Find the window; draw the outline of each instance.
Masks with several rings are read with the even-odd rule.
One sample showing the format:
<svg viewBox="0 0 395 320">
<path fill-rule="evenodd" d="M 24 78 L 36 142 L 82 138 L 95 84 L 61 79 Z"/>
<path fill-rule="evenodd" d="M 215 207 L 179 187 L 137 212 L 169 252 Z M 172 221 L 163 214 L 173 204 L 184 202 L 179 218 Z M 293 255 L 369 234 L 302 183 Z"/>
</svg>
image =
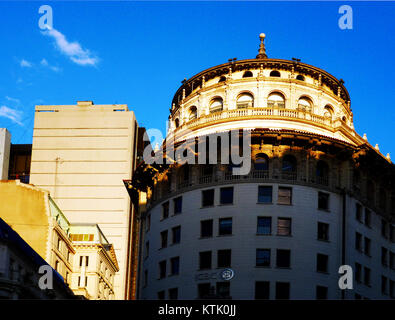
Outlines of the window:
<svg viewBox="0 0 395 320">
<path fill-rule="evenodd" d="M 281 75 L 279 71 L 275 70 L 274 70 L 270 72 L 270 77 L 280 77 Z"/>
<path fill-rule="evenodd" d="M 145 270 L 144 273 L 144 287 L 146 287 L 148 283 L 148 270 Z"/>
<path fill-rule="evenodd" d="M 147 215 L 146 224 L 146 231 L 147 233 L 150 229 L 151 221 L 151 215 Z"/>
<path fill-rule="evenodd" d="M 178 197 L 173 200 L 174 202 L 174 214 L 180 214 L 182 211 L 182 197 Z"/>
<path fill-rule="evenodd" d="M 361 222 L 361 224 L 363 220 L 362 217 L 362 208 L 361 204 L 357 203 L 356 204 L 356 217 L 357 221 Z"/>
<path fill-rule="evenodd" d="M 361 282 L 362 274 L 362 268 L 361 264 L 357 263 L 355 263 L 355 278 L 356 282 L 360 283 Z"/>
<path fill-rule="evenodd" d="M 251 94 L 247 93 L 243 93 L 239 95 L 236 102 L 236 106 L 238 109 L 243 108 L 252 108 L 254 105 L 254 98 Z"/>
<path fill-rule="evenodd" d="M 181 237 L 181 226 L 177 226 L 177 227 L 172 228 L 172 244 L 176 244 L 180 243 Z"/>
<path fill-rule="evenodd" d="M 389 294 L 392 299 L 394 299 L 395 297 L 395 281 L 391 280 L 389 280 Z"/>
<path fill-rule="evenodd" d="M 292 203 L 292 188 L 288 187 L 279 187 L 278 190 L 278 204 L 289 205 L 293 204 Z"/>
<path fill-rule="evenodd" d="M 210 295 L 211 288 L 211 284 L 209 283 L 202 283 L 198 284 L 198 299 L 204 299 Z"/>
<path fill-rule="evenodd" d="M 365 211 L 365 224 L 367 227 L 371 227 L 371 212 L 370 210 L 366 208 Z"/>
<path fill-rule="evenodd" d="M 174 257 L 170 259 L 171 269 L 171 275 L 177 275 L 179 274 L 180 262 L 180 258 L 178 257 Z"/>
<path fill-rule="evenodd" d="M 272 108 L 285 108 L 285 100 L 284 95 L 278 92 L 274 92 L 270 94 L 267 99 L 267 107 Z"/>
<path fill-rule="evenodd" d="M 324 286 L 316 286 L 316 299 L 319 300 L 326 300 L 328 297 L 328 288 Z"/>
<path fill-rule="evenodd" d="M 319 160 L 317 163 L 316 170 L 316 179 L 318 184 L 327 185 L 329 184 L 329 168 L 328 164 L 324 161 L 323 160 Z"/>
<path fill-rule="evenodd" d="M 162 219 L 167 219 L 169 216 L 169 201 L 168 201 L 163 204 L 162 205 Z"/>
<path fill-rule="evenodd" d="M 165 291 L 160 291 L 157 293 L 158 299 L 159 300 L 164 300 L 165 298 Z"/>
<path fill-rule="evenodd" d="M 289 236 L 291 235 L 291 231 L 292 219 L 290 218 L 278 218 L 277 231 L 277 235 L 282 236 Z"/>
<path fill-rule="evenodd" d="M 299 74 L 299 75 L 296 76 L 296 79 L 302 81 L 306 80 L 305 79 L 304 76 Z"/>
<path fill-rule="evenodd" d="M 365 255 L 370 256 L 371 254 L 371 240 L 369 238 L 365 237 L 364 246 L 364 251 Z"/>
<path fill-rule="evenodd" d="M 300 97 L 298 101 L 298 108 L 304 111 L 311 111 L 312 109 L 313 103 L 309 97 L 303 96 L 304 97 Z"/>
<path fill-rule="evenodd" d="M 329 194 L 322 192 L 318 192 L 318 209 L 323 210 L 329 210 Z"/>
<path fill-rule="evenodd" d="M 250 71 L 245 71 L 243 75 L 243 78 L 252 77 L 253 77 L 253 73 Z"/>
<path fill-rule="evenodd" d="M 286 282 L 276 282 L 276 292 L 275 299 L 290 299 L 290 283 Z"/>
<path fill-rule="evenodd" d="M 83 262 L 84 258 L 85 257 L 85 266 L 87 267 L 89 264 L 89 256 L 85 256 L 80 256 L 80 264 L 78 265 L 83 266 Z"/>
<path fill-rule="evenodd" d="M 328 259 L 329 259 L 328 255 L 322 254 L 317 254 L 317 272 L 321 272 L 326 273 L 328 272 Z"/>
<path fill-rule="evenodd" d="M 59 261 L 56 261 L 55 264 L 55 270 L 59 272 Z"/>
<path fill-rule="evenodd" d="M 384 276 L 381 276 L 381 291 L 383 295 L 386 295 L 387 293 L 387 288 L 388 278 Z"/>
<path fill-rule="evenodd" d="M 212 237 L 213 235 L 213 220 L 203 220 L 205 221 L 201 221 L 201 235 L 199 235 L 203 238 L 208 237 Z"/>
<path fill-rule="evenodd" d="M 223 107 L 223 102 L 222 98 L 218 97 L 211 100 L 210 105 L 210 113 L 219 112 L 217 111 L 222 111 Z M 226 79 L 225 77 L 224 82 Z"/>
<path fill-rule="evenodd" d="M 318 222 L 317 227 L 317 238 L 318 240 L 329 241 L 329 224 L 320 222 Z"/>
<path fill-rule="evenodd" d="M 256 266 L 259 267 L 270 267 L 270 249 L 256 249 Z"/>
<path fill-rule="evenodd" d="M 202 205 L 203 207 L 212 206 L 214 205 L 214 201 L 215 189 L 210 189 L 208 190 L 203 190 L 202 193 Z"/>
<path fill-rule="evenodd" d="M 178 128 L 180 124 L 180 121 L 177 117 L 174 122 L 175 123 L 175 127 Z"/>
<path fill-rule="evenodd" d="M 160 232 L 161 240 L 161 248 L 166 248 L 167 246 L 168 236 L 168 232 L 167 230 Z"/>
<path fill-rule="evenodd" d="M 217 255 L 217 267 L 219 268 L 223 268 L 230 267 L 231 265 L 231 250 L 229 249 L 226 249 L 222 250 L 218 250 Z"/>
<path fill-rule="evenodd" d="M 255 299 L 270 299 L 270 282 L 268 281 L 256 281 L 255 284 Z"/>
<path fill-rule="evenodd" d="M 391 269 L 395 269 L 395 254 L 392 252 L 390 252 L 389 255 L 390 259 L 389 257 L 389 265 Z"/>
<path fill-rule="evenodd" d="M 355 239 L 355 249 L 358 251 L 362 252 L 362 235 L 360 233 L 356 232 Z"/>
<path fill-rule="evenodd" d="M 62 242 L 59 238 L 58 240 L 57 247 L 59 251 L 61 251 L 62 243 Z"/>
<path fill-rule="evenodd" d="M 258 203 L 272 203 L 272 186 L 259 186 L 258 189 Z"/>
<path fill-rule="evenodd" d="M 384 238 L 387 238 L 387 223 L 383 218 L 381 221 L 381 233 Z"/>
<path fill-rule="evenodd" d="M 272 218 L 270 217 L 258 217 L 257 220 L 257 234 L 262 235 L 271 235 L 271 230 Z"/>
<path fill-rule="evenodd" d="M 297 169 L 297 162 L 294 156 L 290 155 L 285 155 L 282 162 L 282 172 L 285 173 L 296 173 Z"/>
<path fill-rule="evenodd" d="M 290 268 L 290 259 L 291 251 L 289 250 L 281 249 L 277 249 L 276 266 L 279 268 Z"/>
<path fill-rule="evenodd" d="M 219 220 L 219 230 L 218 234 L 221 236 L 226 235 L 231 235 L 232 233 L 232 218 L 222 218 L 220 219 Z"/>
<path fill-rule="evenodd" d="M 211 269 L 212 267 L 212 252 L 210 251 L 206 251 L 204 252 L 200 252 L 199 255 L 199 268 L 200 270 L 207 269 Z"/>
<path fill-rule="evenodd" d="M 220 189 L 220 204 L 233 204 L 233 191 L 234 191 L 233 187 L 226 187 Z"/>
<path fill-rule="evenodd" d="M 371 270 L 369 268 L 365 267 L 364 268 L 364 284 L 368 286 L 370 286 L 371 274 Z"/>
<path fill-rule="evenodd" d="M 257 170 L 262 170 L 266 171 L 269 170 L 269 159 L 267 155 L 263 153 L 260 153 L 256 155 L 254 165 L 254 169 Z"/>
<path fill-rule="evenodd" d="M 382 247 L 381 250 L 381 262 L 383 266 L 388 266 L 388 250 L 386 248 Z"/>
<path fill-rule="evenodd" d="M 168 290 L 169 298 L 171 300 L 177 300 L 178 298 L 178 288 L 172 288 Z"/>
<path fill-rule="evenodd" d="M 189 111 L 189 115 L 188 119 L 191 120 L 196 119 L 197 117 L 197 110 L 196 106 L 191 106 L 193 107 L 190 107 Z"/>
<path fill-rule="evenodd" d="M 230 282 L 217 282 L 216 285 L 216 290 L 217 296 L 219 296 L 221 298 L 226 298 L 230 297 Z"/>
<path fill-rule="evenodd" d="M 159 262 L 159 278 L 161 279 L 166 277 L 166 260 L 162 260 L 164 261 Z"/>
<path fill-rule="evenodd" d="M 149 241 L 146 241 L 145 248 L 145 257 L 146 259 L 149 255 Z"/>
</svg>

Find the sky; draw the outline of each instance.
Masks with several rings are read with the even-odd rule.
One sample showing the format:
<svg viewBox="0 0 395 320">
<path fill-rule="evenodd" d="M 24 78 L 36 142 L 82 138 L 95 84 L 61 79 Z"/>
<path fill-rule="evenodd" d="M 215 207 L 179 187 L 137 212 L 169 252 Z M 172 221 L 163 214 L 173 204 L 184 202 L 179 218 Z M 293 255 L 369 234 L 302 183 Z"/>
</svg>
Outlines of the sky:
<svg viewBox="0 0 395 320">
<path fill-rule="evenodd" d="M 343 79 L 350 94 L 355 128 L 360 135 L 366 134 L 371 145 L 378 143 L 382 154 L 390 153 L 395 160 L 395 145 L 393 133 L 395 122 L 395 88 L 394 84 L 395 64 L 395 2 L 306 2 L 230 1 L 171 2 L 131 1 L 84 1 L 67 2 L 51 1 L 8 2 L 0 0 L 0 127 L 6 127 L 12 133 L 12 143 L 31 143 L 34 120 L 34 106 L 40 104 L 75 104 L 80 100 L 91 100 L 96 104 L 127 104 L 135 113 L 139 126 L 161 129 L 164 135 L 172 98 L 184 78 L 189 78 L 207 68 L 227 62 L 229 58 L 247 59 L 256 57 L 261 31 L 266 34 L 265 44 L 269 58 L 291 59 L 295 57 L 306 63 L 322 68 L 336 77 Z M 353 11 L 353 29 L 339 29 L 339 6 L 349 4 Z M 39 29 L 40 5 L 50 5 L 53 13 L 53 28 L 49 30 Z"/>
</svg>

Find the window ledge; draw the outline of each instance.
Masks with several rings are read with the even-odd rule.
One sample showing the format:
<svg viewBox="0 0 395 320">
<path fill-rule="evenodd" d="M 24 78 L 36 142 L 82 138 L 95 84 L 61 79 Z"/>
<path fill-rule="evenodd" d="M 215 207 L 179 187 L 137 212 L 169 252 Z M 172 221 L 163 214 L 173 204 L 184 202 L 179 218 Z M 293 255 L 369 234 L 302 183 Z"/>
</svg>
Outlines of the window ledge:
<svg viewBox="0 0 395 320">
<path fill-rule="evenodd" d="M 276 269 L 280 269 L 289 270 L 293 269 L 290 267 L 282 267 L 276 266 Z"/>
<path fill-rule="evenodd" d="M 234 235 L 232 234 L 227 234 L 223 235 L 217 235 L 217 237 L 230 237 Z"/>
<path fill-rule="evenodd" d="M 317 210 L 322 211 L 329 213 L 331 212 L 330 209 L 318 208 L 317 209 Z"/>
<path fill-rule="evenodd" d="M 317 238 L 317 241 L 326 242 L 326 243 L 330 243 L 332 241 L 325 239 L 321 239 Z"/>
<path fill-rule="evenodd" d="M 257 202 L 258 205 L 273 205 L 273 202 Z"/>
<path fill-rule="evenodd" d="M 233 203 L 229 203 L 221 204 L 221 203 L 217 206 L 231 206 L 235 204 Z"/>
<path fill-rule="evenodd" d="M 216 206 L 214 205 L 209 205 L 205 206 L 201 206 L 200 209 L 213 208 Z"/>
<path fill-rule="evenodd" d="M 264 234 L 256 233 L 257 236 L 272 236 L 273 234 L 272 233 L 268 234 Z"/>
<path fill-rule="evenodd" d="M 198 238 L 199 240 L 204 239 L 210 239 L 214 237 L 212 236 L 208 236 L 204 237 L 200 237 Z"/>
<path fill-rule="evenodd" d="M 275 234 L 277 235 L 275 236 L 284 237 L 292 237 L 292 234 L 288 235 Z"/>
<path fill-rule="evenodd" d="M 291 206 L 292 206 L 292 202 L 291 204 L 280 203 L 277 203 L 277 205 Z"/>
</svg>

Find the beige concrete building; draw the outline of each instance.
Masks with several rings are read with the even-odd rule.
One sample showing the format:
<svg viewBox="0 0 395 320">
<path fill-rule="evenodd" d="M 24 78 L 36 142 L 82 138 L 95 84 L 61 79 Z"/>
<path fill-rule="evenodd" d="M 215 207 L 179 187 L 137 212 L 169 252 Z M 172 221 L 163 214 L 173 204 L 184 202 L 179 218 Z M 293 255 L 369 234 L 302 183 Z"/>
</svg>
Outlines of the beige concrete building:
<svg viewBox="0 0 395 320">
<path fill-rule="evenodd" d="M 119 269 L 113 245 L 109 243 L 105 236 L 98 226 L 94 224 L 82 224 L 80 225 L 72 225 L 70 231 L 70 237 L 77 252 L 74 259 L 73 269 L 74 271 L 70 286 L 75 294 L 82 295 L 88 299 L 103 300 L 110 300 L 114 299 L 114 278 L 116 273 Z"/>
<path fill-rule="evenodd" d="M 94 105 L 91 101 L 80 102 L 76 105 L 36 106 L 36 112 L 34 128 L 30 182 L 49 191 L 51 195 L 72 224 L 79 223 L 97 223 L 109 241 L 113 243 L 119 265 L 119 271 L 116 275 L 114 281 L 115 299 L 121 299 L 128 298 L 130 293 L 131 264 L 130 260 L 131 242 L 130 231 L 132 227 L 132 206 L 122 180 L 131 178 L 134 166 L 137 124 L 134 114 L 126 105 Z"/>
</svg>

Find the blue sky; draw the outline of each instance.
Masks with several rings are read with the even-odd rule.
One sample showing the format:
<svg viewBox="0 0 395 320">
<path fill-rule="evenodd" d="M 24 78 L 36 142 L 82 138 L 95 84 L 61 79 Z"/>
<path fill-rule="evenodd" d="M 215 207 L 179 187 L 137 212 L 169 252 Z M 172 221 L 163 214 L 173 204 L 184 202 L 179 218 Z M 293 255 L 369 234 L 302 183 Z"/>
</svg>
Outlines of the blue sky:
<svg viewBox="0 0 395 320">
<path fill-rule="evenodd" d="M 0 2 L 0 37 L 2 46 L 0 52 L 0 127 L 6 127 L 12 132 L 12 143 L 31 143 L 35 104 L 75 104 L 77 100 L 92 100 L 97 104 L 126 103 L 136 114 L 139 124 L 148 128 L 159 128 L 164 132 L 172 97 L 184 78 L 188 78 L 209 67 L 226 62 L 230 58 L 255 58 L 259 44 L 258 33 L 265 32 L 268 57 L 288 59 L 296 57 L 309 64 L 315 65 L 344 80 L 351 97 L 355 126 L 359 134 L 367 133 L 370 144 L 379 144 L 381 153 L 390 152 L 395 159 L 395 146 L 393 135 L 395 116 L 394 61 L 395 3 L 387 2 L 200 2 L 128 2 L 91 2 Z M 38 25 L 39 18 L 38 7 L 47 3 L 53 8 L 53 26 L 58 34 L 44 35 Z M 339 6 L 348 3 L 353 9 L 353 30 L 341 30 L 338 26 Z"/>
</svg>

